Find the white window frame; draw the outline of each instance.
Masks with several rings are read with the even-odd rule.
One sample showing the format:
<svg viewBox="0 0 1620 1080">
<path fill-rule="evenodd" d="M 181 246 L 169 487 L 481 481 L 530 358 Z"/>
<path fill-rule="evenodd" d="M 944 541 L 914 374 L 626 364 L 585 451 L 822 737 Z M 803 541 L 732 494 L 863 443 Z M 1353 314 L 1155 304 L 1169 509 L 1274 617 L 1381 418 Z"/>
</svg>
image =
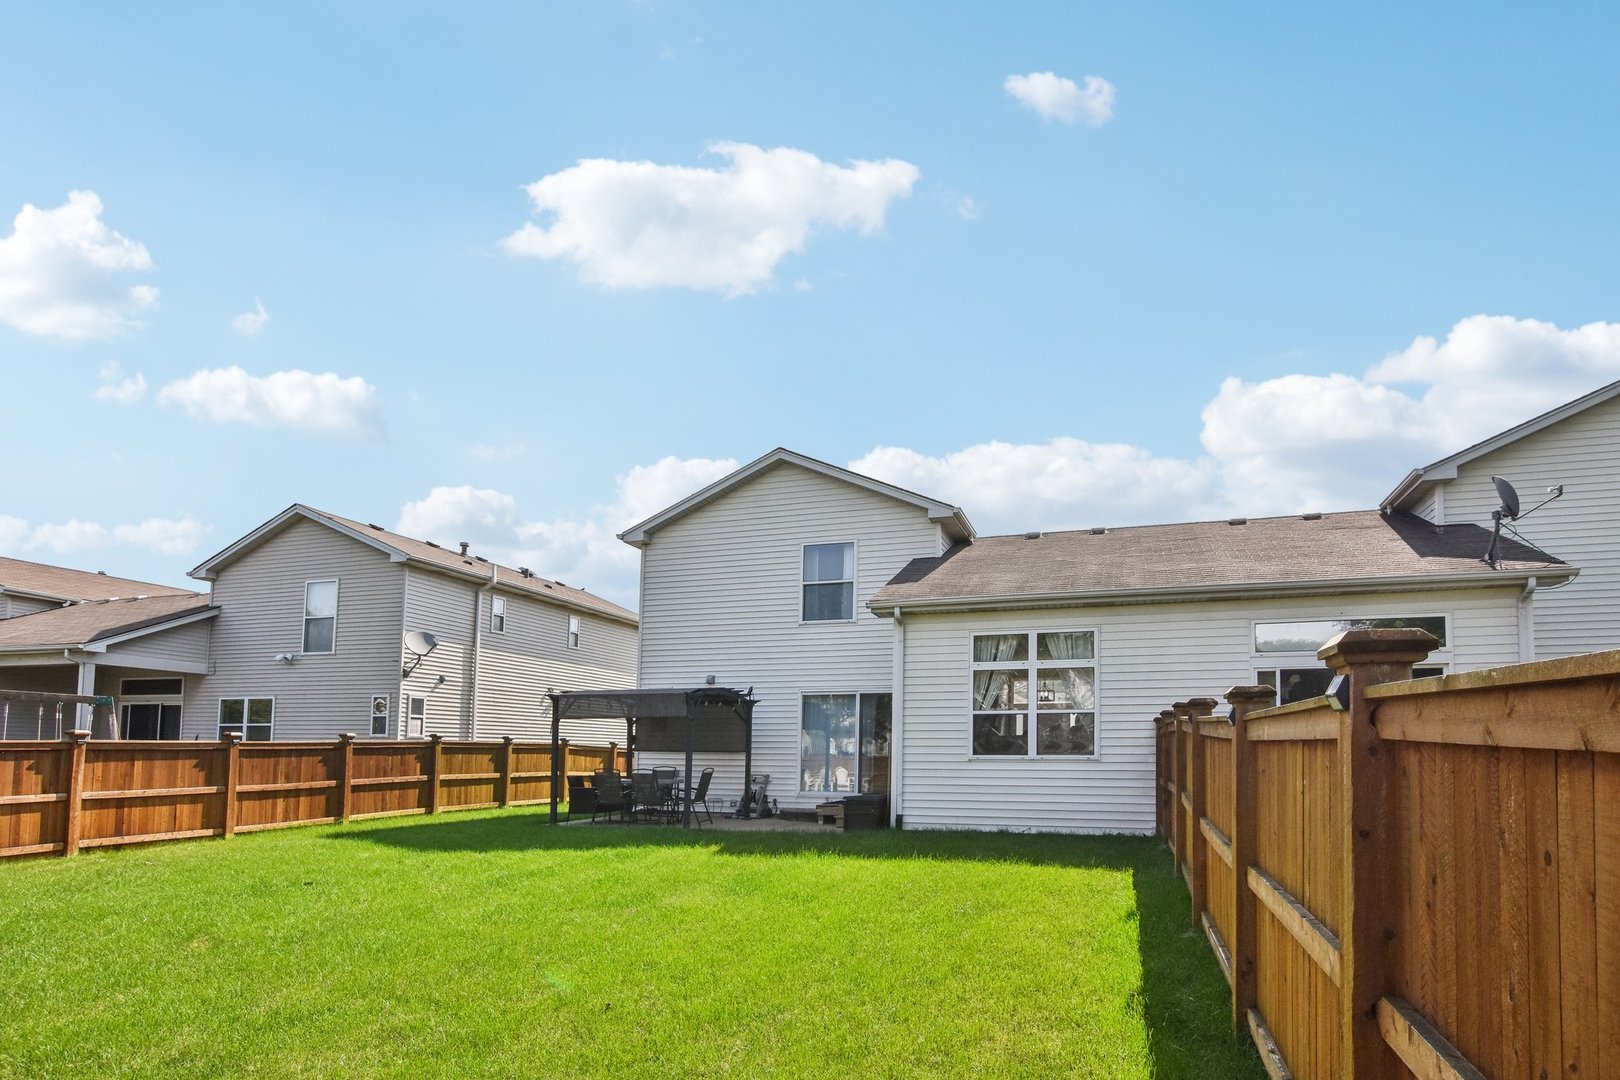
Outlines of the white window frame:
<svg viewBox="0 0 1620 1080">
<path fill-rule="evenodd" d="M 566 622 L 565 643 L 569 649 L 580 649 L 582 625 L 581 617 L 576 614 L 568 614 Z"/>
<path fill-rule="evenodd" d="M 894 738 L 893 691 L 889 689 L 854 690 L 842 688 L 830 690 L 800 690 L 800 707 L 798 713 L 797 736 L 802 739 L 805 699 L 811 697 L 842 696 L 856 696 L 856 750 L 854 755 L 855 767 L 852 777 L 854 790 L 846 793 L 825 789 L 809 789 L 804 787 L 802 750 L 795 750 L 797 781 L 799 794 L 824 794 L 837 797 L 850 794 L 861 794 L 863 777 L 861 771 L 860 732 L 861 698 L 872 696 L 887 695 L 891 698 L 890 741 L 890 784 L 892 793 L 896 764 L 893 757 Z"/>
<path fill-rule="evenodd" d="M 336 653 L 338 618 L 341 588 L 338 578 L 306 579 L 304 592 L 301 627 L 300 654 L 310 656 L 332 655 Z M 312 617 L 309 613 L 309 589 L 311 585 L 331 583 L 334 587 L 334 599 L 332 621 L 332 646 L 330 650 L 312 652 L 305 648 L 308 643 L 308 624 Z M 312 618 L 326 618 L 323 616 L 316 616 Z"/>
<path fill-rule="evenodd" d="M 385 739 L 389 737 L 391 724 L 391 694 L 373 694 L 371 698 L 371 714 L 368 724 L 369 737 Z M 376 722 L 380 717 L 383 721 L 384 730 L 380 733 L 376 730 Z M 376 711 L 379 700 L 383 705 L 381 712 Z"/>
<path fill-rule="evenodd" d="M 506 633 L 507 604 L 504 597 L 491 595 L 490 627 L 491 633 Z"/>
<path fill-rule="evenodd" d="M 269 695 L 259 695 L 248 694 L 227 696 L 217 699 L 216 714 L 216 738 L 224 738 L 220 730 L 220 710 L 225 700 L 238 701 L 243 703 L 242 733 L 244 742 L 248 741 L 247 734 L 249 709 L 248 702 L 255 700 L 269 700 L 271 709 L 270 735 L 265 742 L 273 742 L 275 737 L 276 697 Z"/>
<path fill-rule="evenodd" d="M 115 721 L 119 738 L 123 739 L 127 726 L 126 708 L 131 705 L 147 705 L 154 704 L 160 706 L 159 733 L 161 737 L 161 706 L 173 705 L 181 709 L 180 728 L 176 735 L 177 740 L 183 738 L 185 717 L 184 698 L 185 680 L 183 676 L 133 676 L 120 679 L 120 692 L 117 699 L 118 711 Z M 153 679 L 174 679 L 180 683 L 180 692 L 172 694 L 133 694 L 124 692 L 124 687 L 131 681 L 148 681 Z"/>
<path fill-rule="evenodd" d="M 405 738 L 420 737 L 424 734 L 427 709 L 427 697 L 423 695 L 406 695 L 406 706 L 404 734 Z M 413 709 L 418 702 L 421 706 L 421 714 L 413 717 Z M 417 721 L 415 730 L 412 730 L 412 720 Z"/>
<path fill-rule="evenodd" d="M 1103 729 L 1103 695 L 1100 676 L 1102 661 L 1101 633 L 1094 627 L 979 627 L 968 630 L 965 644 L 969 659 L 965 690 L 967 724 L 965 732 L 967 758 L 972 761 L 993 762 L 1035 761 L 1084 763 L 1100 761 Z M 981 671 L 1017 670 L 1020 662 L 972 661 L 973 641 L 976 636 L 1004 636 L 1023 634 L 1028 638 L 1028 659 L 1021 663 L 1028 679 L 1029 701 L 1022 714 L 1026 717 L 1026 753 L 1022 755 L 1010 754 L 978 754 L 973 750 L 973 718 L 976 712 L 974 696 L 974 674 Z M 1089 754 L 1039 754 L 1037 747 L 1037 729 L 1041 710 L 1037 699 L 1039 671 L 1056 668 L 1091 667 L 1093 695 L 1093 752 Z M 1088 663 L 1075 660 L 1038 660 L 1038 634 L 1075 634 L 1088 633 L 1092 636 L 1093 656 Z M 1018 715 L 1020 710 L 993 710 L 1006 715 Z"/>
<path fill-rule="evenodd" d="M 799 625 L 835 625 L 855 623 L 859 620 L 858 586 L 860 561 L 859 542 L 853 539 L 830 539 L 805 542 L 800 545 L 798 560 L 798 597 L 800 610 Z M 811 546 L 827 546 L 848 544 L 851 548 L 852 574 L 850 578 L 811 582 L 804 579 L 804 552 Z M 847 619 L 807 619 L 804 604 L 806 585 L 820 585 L 843 584 L 847 582 L 851 587 L 851 617 Z"/>
<path fill-rule="evenodd" d="M 1331 614 L 1311 614 L 1255 618 L 1250 621 L 1249 639 L 1253 685 L 1262 685 L 1261 676 L 1263 672 L 1275 672 L 1276 701 L 1280 701 L 1282 671 L 1326 669 L 1314 650 L 1291 652 L 1259 652 L 1258 647 L 1258 626 L 1262 624 L 1328 622 L 1358 619 L 1444 619 L 1446 643 L 1414 668 L 1439 669 L 1441 673 L 1450 673 L 1454 666 L 1453 645 L 1454 620 L 1451 613 L 1438 611 L 1399 612 L 1394 614 L 1372 613 L 1347 613 L 1342 611 Z"/>
</svg>

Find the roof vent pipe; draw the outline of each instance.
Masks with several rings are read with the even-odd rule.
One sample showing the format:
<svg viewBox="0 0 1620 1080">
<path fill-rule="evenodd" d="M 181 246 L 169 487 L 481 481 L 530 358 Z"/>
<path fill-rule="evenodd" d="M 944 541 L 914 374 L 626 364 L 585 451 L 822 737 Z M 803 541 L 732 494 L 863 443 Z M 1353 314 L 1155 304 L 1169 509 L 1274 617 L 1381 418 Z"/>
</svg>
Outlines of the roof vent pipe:
<svg viewBox="0 0 1620 1080">
<path fill-rule="evenodd" d="M 1249 522 L 1247 518 L 1239 517 L 1228 519 L 1227 524 L 1233 526 L 1245 525 Z"/>
<path fill-rule="evenodd" d="M 464 558 L 468 553 L 470 545 L 468 541 L 459 542 L 460 553 Z"/>
</svg>

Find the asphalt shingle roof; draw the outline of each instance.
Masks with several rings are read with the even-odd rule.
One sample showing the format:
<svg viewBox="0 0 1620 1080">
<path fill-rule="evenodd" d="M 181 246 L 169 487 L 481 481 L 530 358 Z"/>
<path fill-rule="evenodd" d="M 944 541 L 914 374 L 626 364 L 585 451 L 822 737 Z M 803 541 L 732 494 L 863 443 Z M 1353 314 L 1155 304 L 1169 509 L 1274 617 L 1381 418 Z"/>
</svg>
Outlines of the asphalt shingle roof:
<svg viewBox="0 0 1620 1080">
<path fill-rule="evenodd" d="M 209 597 L 202 593 L 183 593 L 142 598 L 92 601 L 51 609 L 0 621 L 0 649 L 71 647 L 83 645 L 206 610 L 210 607 Z"/>
<path fill-rule="evenodd" d="M 1222 521 L 1044 533 L 1032 538 L 1019 535 L 986 537 L 952 548 L 940 557 L 914 560 L 876 594 L 871 604 L 878 609 L 910 601 L 1211 588 L 1468 574 L 1487 579 L 1495 572 L 1483 562 L 1491 531 L 1472 524 L 1437 527 L 1411 514 L 1357 511 L 1331 514 L 1250 519 L 1238 525 Z M 1503 535 L 1499 550 L 1501 569 L 1511 571 L 1568 569 L 1564 562 Z"/>
<path fill-rule="evenodd" d="M 70 600 L 101 600 L 141 596 L 176 595 L 194 595 L 189 590 L 80 570 L 11 558 L 0 557 L 0 589 Z"/>
</svg>

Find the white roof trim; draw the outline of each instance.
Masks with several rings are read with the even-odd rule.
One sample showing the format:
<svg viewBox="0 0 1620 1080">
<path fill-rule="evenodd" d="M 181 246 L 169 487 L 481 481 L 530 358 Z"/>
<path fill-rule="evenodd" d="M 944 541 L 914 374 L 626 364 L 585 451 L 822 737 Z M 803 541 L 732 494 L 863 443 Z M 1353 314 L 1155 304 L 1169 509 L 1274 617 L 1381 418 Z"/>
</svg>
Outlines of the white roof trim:
<svg viewBox="0 0 1620 1080">
<path fill-rule="evenodd" d="M 944 523 L 955 539 L 971 541 L 975 535 L 973 528 L 961 509 L 855 472 L 779 447 L 619 534 L 620 540 L 635 547 L 645 546 L 651 532 L 692 511 L 777 464 L 790 463 L 825 476 L 851 484 L 924 510 L 930 520 Z"/>
<path fill-rule="evenodd" d="M 188 576 L 203 580 L 214 580 L 218 569 L 249 551 L 278 531 L 295 517 L 301 517 L 348 536 L 388 555 L 391 562 L 403 562 L 407 560 L 406 553 L 376 538 L 344 525 L 309 507 L 296 503 L 188 572 Z"/>
<path fill-rule="evenodd" d="M 1420 488 L 1433 483 L 1453 479 L 1457 476 L 1458 467 L 1493 451 L 1501 448 L 1620 395 L 1620 381 L 1616 381 L 1479 442 L 1438 461 L 1409 473 L 1379 505 L 1385 512 L 1409 505 Z"/>
</svg>

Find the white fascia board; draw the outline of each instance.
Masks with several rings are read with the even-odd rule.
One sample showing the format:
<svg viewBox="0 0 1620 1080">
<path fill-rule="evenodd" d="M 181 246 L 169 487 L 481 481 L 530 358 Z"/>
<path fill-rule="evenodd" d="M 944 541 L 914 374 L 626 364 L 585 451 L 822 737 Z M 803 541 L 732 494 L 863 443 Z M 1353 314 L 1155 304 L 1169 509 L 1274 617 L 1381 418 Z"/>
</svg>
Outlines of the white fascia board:
<svg viewBox="0 0 1620 1080">
<path fill-rule="evenodd" d="M 277 532 L 295 517 L 301 517 L 348 536 L 388 555 L 391 562 L 404 562 L 407 557 L 404 552 L 375 538 L 362 533 L 301 504 L 294 504 L 188 572 L 188 576 L 201 580 L 215 580 L 217 569 L 240 556 Z"/>
<path fill-rule="evenodd" d="M 897 609 L 903 612 L 1015 610 L 1034 608 L 1114 606 L 1253 598 L 1262 599 L 1296 596 L 1406 592 L 1503 587 L 1521 591 L 1526 579 L 1565 581 L 1577 577 L 1580 571 L 1573 566 L 1439 575 L 1346 579 L 1306 582 L 1247 583 L 1231 585 L 992 596 L 931 598 L 866 605 L 876 616 L 887 617 Z"/>
<path fill-rule="evenodd" d="M 790 463 L 820 474 L 920 508 L 927 514 L 930 521 L 954 523 L 961 539 L 971 540 L 975 534 L 971 524 L 959 508 L 801 454 L 779 447 L 619 534 L 619 539 L 633 547 L 643 547 L 649 540 L 649 533 L 778 464 Z"/>
</svg>

